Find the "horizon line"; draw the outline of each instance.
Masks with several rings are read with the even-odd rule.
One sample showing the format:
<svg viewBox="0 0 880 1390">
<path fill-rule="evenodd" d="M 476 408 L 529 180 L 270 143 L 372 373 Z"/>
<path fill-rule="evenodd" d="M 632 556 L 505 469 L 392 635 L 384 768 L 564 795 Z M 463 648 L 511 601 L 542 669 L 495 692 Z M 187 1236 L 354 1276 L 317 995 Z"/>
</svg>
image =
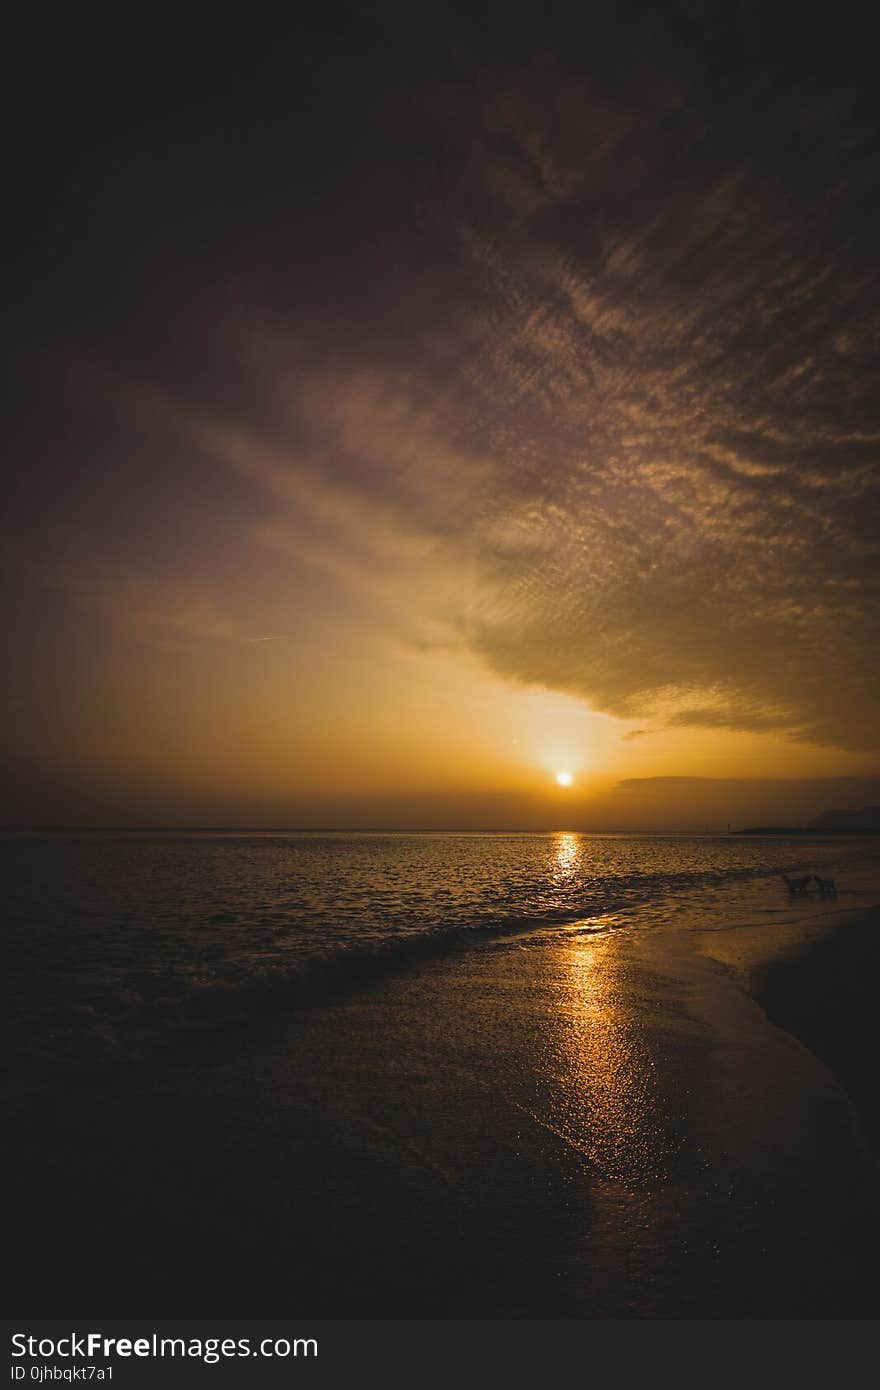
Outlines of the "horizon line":
<svg viewBox="0 0 880 1390">
<path fill-rule="evenodd" d="M 389 825 L 310 825 L 236 824 L 214 825 L 153 823 L 140 824 L 62 823 L 10 823 L 0 826 L 0 834 L 31 832 L 92 832 L 123 833 L 127 832 L 204 833 L 276 833 L 299 834 L 343 833 L 482 834 L 490 833 L 533 834 L 576 833 L 595 834 L 735 834 L 740 832 L 729 823 L 713 825 L 705 822 L 700 826 L 684 825 L 629 829 L 580 825 L 532 827 L 519 825 L 467 826 L 426 825 L 422 826 Z M 792 829 L 796 827 L 746 827 L 741 828 Z"/>
</svg>

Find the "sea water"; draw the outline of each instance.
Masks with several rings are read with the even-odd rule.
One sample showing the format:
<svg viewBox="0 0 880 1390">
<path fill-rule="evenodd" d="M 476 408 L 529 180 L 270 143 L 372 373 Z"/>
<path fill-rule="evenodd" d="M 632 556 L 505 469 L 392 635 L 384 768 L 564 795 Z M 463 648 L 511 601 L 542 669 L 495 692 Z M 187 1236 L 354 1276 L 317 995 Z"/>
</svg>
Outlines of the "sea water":
<svg viewBox="0 0 880 1390">
<path fill-rule="evenodd" d="M 817 892 L 792 901 L 779 875 L 816 873 L 837 878 L 839 909 L 878 900 L 877 841 L 827 837 L 343 832 L 80 832 L 7 834 L 0 842 L 5 890 L 5 1021 L 12 1033 L 13 1081 L 61 1072 L 90 1073 L 167 1048 L 204 1029 L 247 1023 L 271 1011 L 315 1002 L 381 974 L 407 967 L 421 957 L 461 949 L 495 935 L 544 929 L 640 932 L 692 924 L 696 929 L 777 917 L 828 910 L 830 903 Z"/>
</svg>

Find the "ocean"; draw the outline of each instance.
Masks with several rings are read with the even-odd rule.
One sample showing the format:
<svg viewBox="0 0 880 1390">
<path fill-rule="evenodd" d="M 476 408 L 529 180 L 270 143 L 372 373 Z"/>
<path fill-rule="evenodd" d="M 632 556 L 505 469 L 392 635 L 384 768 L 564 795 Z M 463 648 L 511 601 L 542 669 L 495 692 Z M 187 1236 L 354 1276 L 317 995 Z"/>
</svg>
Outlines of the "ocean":
<svg viewBox="0 0 880 1390">
<path fill-rule="evenodd" d="M 367 980 L 490 937 L 519 933 L 708 931 L 863 905 L 880 900 L 876 842 L 834 838 L 653 835 L 630 836 L 569 833 L 177 832 L 8 833 L 0 842 L 6 903 L 4 1021 L 10 1032 L 13 1089 L 61 1075 L 94 1075 L 169 1049 L 204 1031 L 246 1024 L 273 1011 L 321 1001 Z M 779 875 L 783 872 L 837 877 L 839 897 L 790 898 Z"/>
</svg>

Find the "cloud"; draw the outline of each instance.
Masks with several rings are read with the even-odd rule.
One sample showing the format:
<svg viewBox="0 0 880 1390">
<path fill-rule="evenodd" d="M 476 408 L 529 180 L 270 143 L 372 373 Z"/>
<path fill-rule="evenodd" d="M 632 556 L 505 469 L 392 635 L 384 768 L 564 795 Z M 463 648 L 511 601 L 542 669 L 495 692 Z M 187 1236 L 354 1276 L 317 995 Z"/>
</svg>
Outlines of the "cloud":
<svg viewBox="0 0 880 1390">
<path fill-rule="evenodd" d="M 720 828 L 729 823 L 738 829 L 747 824 L 804 824 L 832 806 L 841 805 L 851 809 L 874 803 L 880 791 L 880 776 L 826 778 L 806 777 L 794 779 L 679 777 L 628 778 L 617 783 L 601 800 L 601 807 L 613 821 L 616 812 L 624 823 L 631 816 L 633 824 L 643 815 L 647 823 L 659 813 L 667 816 L 667 822 L 703 827 L 708 823 Z"/>
<path fill-rule="evenodd" d="M 99 557 L 86 555 L 82 541 L 72 541 L 68 536 L 68 553 L 45 567 L 42 572 L 42 581 L 60 589 L 82 610 L 111 625 L 124 636 L 161 644 L 235 642 L 248 642 L 247 626 L 227 612 L 205 588 L 190 586 Z"/>
<path fill-rule="evenodd" d="M 880 614 L 878 372 L 868 346 L 880 329 L 878 278 L 849 238 L 840 210 L 863 197 L 861 169 L 848 176 L 832 159 L 846 132 L 829 125 L 811 187 L 787 188 L 757 147 L 706 156 L 699 113 L 664 88 L 646 94 L 638 110 L 591 110 L 590 96 L 574 98 L 546 75 L 533 89 L 530 129 L 506 132 L 522 151 L 553 147 L 557 177 L 543 201 L 510 194 L 510 154 L 499 155 L 492 178 L 482 155 L 483 223 L 462 239 L 475 248 L 494 290 L 492 314 L 482 313 L 483 340 L 464 368 L 480 403 L 473 412 L 504 473 L 477 526 L 484 594 L 469 616 L 468 640 L 502 674 L 572 692 L 610 714 L 680 725 L 780 731 L 793 738 L 854 748 L 878 747 L 880 684 L 875 656 Z M 771 151 L 812 121 L 807 104 L 781 105 L 765 134 Z M 565 141 L 553 143 L 558 91 L 578 105 Z M 590 141 L 593 114 L 602 133 L 599 153 Z"/>
<path fill-rule="evenodd" d="M 774 731 L 798 740 L 865 751 L 880 744 L 880 529 L 877 524 L 880 483 L 880 298 L 874 245 L 863 224 L 878 182 L 862 127 L 843 93 L 779 92 L 760 85 L 710 100 L 695 68 L 635 61 L 631 78 L 587 80 L 549 48 L 533 60 L 462 63 L 461 74 L 420 94 L 385 99 L 398 112 L 401 147 L 424 136 L 424 158 L 375 218 L 384 233 L 358 249 L 357 274 L 340 264 L 352 317 L 347 333 L 305 294 L 297 331 L 267 327 L 257 310 L 234 326 L 248 411 L 186 398 L 173 383 L 129 406 L 272 502 L 249 510 L 247 524 L 263 543 L 361 593 L 415 643 L 463 643 L 505 678 L 572 693 L 600 711 L 658 726 Z M 363 172 L 349 189 L 352 201 L 369 193 Z"/>
</svg>

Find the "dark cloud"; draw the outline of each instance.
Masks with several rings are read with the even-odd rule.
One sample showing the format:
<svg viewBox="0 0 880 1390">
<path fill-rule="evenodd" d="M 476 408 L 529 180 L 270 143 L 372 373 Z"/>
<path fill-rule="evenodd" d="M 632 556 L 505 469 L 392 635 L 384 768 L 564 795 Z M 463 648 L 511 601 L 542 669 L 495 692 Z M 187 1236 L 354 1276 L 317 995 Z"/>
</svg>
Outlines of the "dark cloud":
<svg viewBox="0 0 880 1390">
<path fill-rule="evenodd" d="M 635 824 L 640 816 L 648 824 L 665 814 L 668 823 L 703 827 L 707 825 L 740 829 L 747 825 L 805 825 L 831 807 L 838 805 L 854 808 L 874 804 L 880 789 L 880 777 L 802 778 L 792 779 L 672 777 L 626 778 L 616 785 L 601 806 L 610 823 L 619 814 L 621 824 Z"/>
<path fill-rule="evenodd" d="M 614 93 L 547 52 L 529 65 L 495 69 L 481 92 L 465 167 L 440 211 L 470 265 L 479 267 L 481 295 L 459 343 L 469 441 L 496 465 L 478 516 L 466 518 L 488 594 L 469 614 L 468 639 L 503 674 L 573 692 L 599 708 L 627 718 L 658 717 L 671 724 L 783 731 L 796 738 L 856 748 L 877 747 L 880 694 L 877 668 L 880 297 L 866 228 L 877 223 L 876 133 L 852 89 L 816 86 L 794 65 L 781 75 L 799 80 L 778 88 L 757 59 L 751 83 L 713 102 L 694 64 L 644 70 Z M 442 407 L 451 416 L 462 404 L 455 396 Z"/>
<path fill-rule="evenodd" d="M 793 738 L 860 750 L 878 747 L 880 304 L 877 126 L 857 35 L 792 34 L 755 7 L 677 4 L 662 13 L 621 6 L 577 25 L 553 15 L 484 26 L 448 8 L 431 15 L 430 41 L 417 41 L 397 9 L 360 19 L 358 46 L 322 33 L 309 82 L 285 88 L 277 59 L 267 84 L 245 77 L 226 162 L 210 118 L 226 100 L 221 68 L 212 73 L 207 110 L 182 100 L 184 64 L 177 73 L 178 135 L 164 114 L 161 171 L 142 116 L 128 167 L 118 159 L 92 203 L 89 226 L 110 217 L 113 268 L 133 257 L 122 306 L 112 304 L 94 230 L 79 265 L 106 308 L 88 317 L 88 350 L 176 403 L 160 425 L 188 450 L 189 477 L 217 464 L 263 496 L 246 521 L 284 504 L 292 546 L 385 582 L 396 563 L 409 608 L 446 617 L 445 641 L 464 641 L 503 676 L 570 692 L 611 715 L 663 724 L 781 732 Z M 111 517 L 119 449 L 100 444 L 80 454 Z M 20 482 L 35 511 L 47 489 Z M 67 314 L 66 344 L 84 332 Z M 310 67 L 302 50 L 294 78 Z"/>
</svg>

